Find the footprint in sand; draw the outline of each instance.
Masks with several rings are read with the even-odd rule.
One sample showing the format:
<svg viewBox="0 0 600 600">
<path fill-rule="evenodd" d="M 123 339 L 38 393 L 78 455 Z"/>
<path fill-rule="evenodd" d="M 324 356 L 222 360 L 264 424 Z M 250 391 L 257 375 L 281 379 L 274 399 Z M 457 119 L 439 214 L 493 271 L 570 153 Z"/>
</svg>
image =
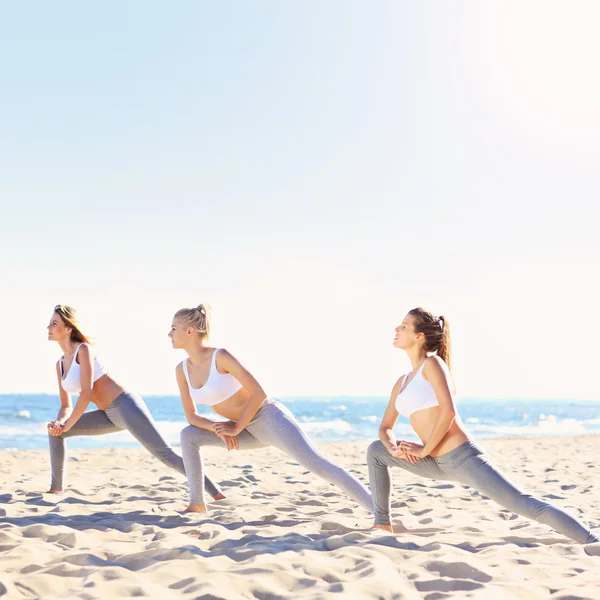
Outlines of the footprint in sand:
<svg viewBox="0 0 600 600">
<path fill-rule="evenodd" d="M 190 537 L 203 540 L 212 539 L 220 535 L 218 531 L 206 531 L 194 530 L 187 533 Z"/>
<path fill-rule="evenodd" d="M 451 581 L 439 579 L 438 580 L 434 580 L 419 582 L 420 581 L 415 582 L 415 586 L 418 591 L 425 592 L 430 592 L 471 591 L 483 587 L 483 585 L 472 581 L 456 579 Z M 435 597 L 440 598 L 440 595 Z"/>
<path fill-rule="evenodd" d="M 327 503 L 312 499 L 309 499 L 305 500 L 298 501 L 295 503 L 299 506 L 316 506 L 320 507 L 327 506 Z"/>
<path fill-rule="evenodd" d="M 501 511 L 498 516 L 502 519 L 505 520 L 514 520 L 518 518 L 518 515 L 509 511 Z"/>
<path fill-rule="evenodd" d="M 493 577 L 465 562 L 453 562 L 433 561 L 425 565 L 425 567 L 428 571 L 437 573 L 442 577 L 447 577 L 455 579 L 470 579 L 477 582 L 486 583 L 492 581 Z"/>
<path fill-rule="evenodd" d="M 335 532 L 337 534 L 342 534 L 347 533 L 354 532 L 354 529 L 349 528 L 339 523 L 328 521 L 321 523 L 321 532 L 327 533 L 331 533 Z"/>
</svg>

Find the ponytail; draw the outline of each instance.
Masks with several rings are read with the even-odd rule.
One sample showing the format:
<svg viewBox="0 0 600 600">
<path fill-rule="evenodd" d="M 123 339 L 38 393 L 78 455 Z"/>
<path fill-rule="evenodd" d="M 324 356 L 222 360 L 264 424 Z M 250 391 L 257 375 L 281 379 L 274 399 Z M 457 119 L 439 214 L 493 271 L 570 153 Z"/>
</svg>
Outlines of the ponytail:
<svg viewBox="0 0 600 600">
<path fill-rule="evenodd" d="M 451 346 L 450 327 L 446 317 L 440 316 L 438 319 L 440 323 L 441 333 L 441 338 L 436 353 L 446 364 L 451 372 L 452 369 L 451 360 L 452 351 Z"/>
<path fill-rule="evenodd" d="M 409 315 L 413 316 L 414 328 L 417 333 L 422 333 L 425 337 L 424 350 L 427 352 L 435 352 L 446 364 L 451 373 L 451 344 L 450 329 L 448 321 L 444 316 L 435 317 L 431 312 L 419 307 L 409 311 Z"/>
<path fill-rule="evenodd" d="M 193 308 L 185 308 L 178 310 L 175 314 L 175 318 L 181 320 L 185 325 L 194 329 L 203 337 L 208 338 L 210 334 L 210 306 L 202 303 Z"/>
</svg>

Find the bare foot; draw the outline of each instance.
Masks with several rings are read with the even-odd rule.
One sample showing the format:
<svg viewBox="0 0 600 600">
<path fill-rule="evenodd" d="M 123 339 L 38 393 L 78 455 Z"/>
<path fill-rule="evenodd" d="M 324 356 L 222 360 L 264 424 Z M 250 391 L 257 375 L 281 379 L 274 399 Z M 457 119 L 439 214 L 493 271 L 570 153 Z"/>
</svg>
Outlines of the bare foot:
<svg viewBox="0 0 600 600">
<path fill-rule="evenodd" d="M 187 513 L 206 513 L 207 509 L 205 504 L 190 504 L 184 512 L 184 514 Z"/>
<path fill-rule="evenodd" d="M 223 493 L 219 492 L 214 498 L 215 501 L 221 500 L 226 498 Z"/>
<path fill-rule="evenodd" d="M 393 530 L 392 525 L 377 524 L 373 524 L 373 529 L 378 529 L 391 533 L 393 533 Z"/>
</svg>

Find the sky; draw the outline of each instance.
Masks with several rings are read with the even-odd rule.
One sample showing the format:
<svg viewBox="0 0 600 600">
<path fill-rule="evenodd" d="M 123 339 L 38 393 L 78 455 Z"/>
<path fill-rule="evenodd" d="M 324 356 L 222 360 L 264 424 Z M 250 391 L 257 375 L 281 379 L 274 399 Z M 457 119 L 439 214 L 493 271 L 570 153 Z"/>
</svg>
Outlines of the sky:
<svg viewBox="0 0 600 600">
<path fill-rule="evenodd" d="M 0 301 L 3 341 L 0 347 L 0 393 L 56 393 L 57 345 L 46 340 L 46 326 L 57 302 L 76 307 L 109 371 L 128 388 L 142 394 L 177 394 L 174 367 L 185 355 L 172 349 L 167 336 L 174 311 L 204 302 L 213 306 L 213 345 L 228 348 L 273 395 L 387 395 L 398 376 L 411 368 L 403 352 L 392 347 L 393 331 L 409 309 L 420 305 L 448 318 L 453 335 L 454 371 L 459 394 L 466 397 L 600 399 L 597 371 L 600 331 L 599 239 L 600 80 L 597 75 L 599 3 L 539 1 L 435 2 L 330 0 L 229 2 L 127 0 L 91 3 L 59 2 L 0 3 Z"/>
</svg>

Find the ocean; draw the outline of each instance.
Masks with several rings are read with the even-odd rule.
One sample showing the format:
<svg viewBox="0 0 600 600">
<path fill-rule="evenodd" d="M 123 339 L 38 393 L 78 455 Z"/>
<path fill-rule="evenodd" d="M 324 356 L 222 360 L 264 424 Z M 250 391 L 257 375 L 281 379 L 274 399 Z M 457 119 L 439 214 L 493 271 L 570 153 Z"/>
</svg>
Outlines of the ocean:
<svg viewBox="0 0 600 600">
<path fill-rule="evenodd" d="M 474 438 L 484 438 L 511 436 L 515 437 L 566 436 L 589 434 L 600 434 L 600 402 L 569 400 L 489 400 L 470 398 L 458 400 L 457 405 L 463 422 Z M 340 397 L 284 397 L 279 400 L 289 407 L 312 440 L 316 442 L 367 441 L 376 439 L 379 422 L 387 404 L 387 397 Z M 22 395 L 0 395 L 0 450 L 13 449 L 47 449 L 46 423 L 56 417 L 59 404 L 58 396 L 26 394 Z M 178 396 L 143 396 L 161 432 L 172 445 L 178 446 L 180 430 L 187 425 Z M 70 448 L 129 447 L 139 444 L 127 431 L 95 437 L 74 437 L 67 442 Z M 395 428 L 396 436 L 406 439 L 415 439 L 408 421 L 400 417 Z M 199 414 L 210 417 L 215 415 L 206 411 Z"/>
</svg>

